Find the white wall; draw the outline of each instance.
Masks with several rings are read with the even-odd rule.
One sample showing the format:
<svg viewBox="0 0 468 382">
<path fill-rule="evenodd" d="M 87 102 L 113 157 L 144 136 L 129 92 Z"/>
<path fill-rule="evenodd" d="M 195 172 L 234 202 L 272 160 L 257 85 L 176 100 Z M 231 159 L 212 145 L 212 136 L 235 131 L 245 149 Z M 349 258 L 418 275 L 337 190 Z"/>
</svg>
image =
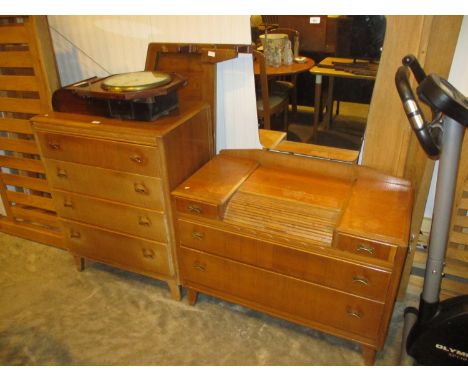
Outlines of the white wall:
<svg viewBox="0 0 468 382">
<path fill-rule="evenodd" d="M 101 77 L 124 72 L 143 70 L 148 42 L 170 42 L 250 44 L 250 16 L 50 16 L 48 17 L 62 85 L 66 85 L 93 76 Z M 260 148 L 257 127 L 251 55 L 241 55 L 237 59 L 224 62 L 218 65 L 217 108 L 217 149 L 230 148 Z"/>
</svg>

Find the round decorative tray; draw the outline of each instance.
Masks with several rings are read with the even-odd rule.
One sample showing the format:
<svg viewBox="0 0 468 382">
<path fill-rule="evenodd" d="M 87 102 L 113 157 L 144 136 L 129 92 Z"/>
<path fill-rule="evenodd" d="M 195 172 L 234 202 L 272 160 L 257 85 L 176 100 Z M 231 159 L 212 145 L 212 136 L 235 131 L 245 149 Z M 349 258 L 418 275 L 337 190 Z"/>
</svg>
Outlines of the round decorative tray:
<svg viewBox="0 0 468 382">
<path fill-rule="evenodd" d="M 172 77 L 171 74 L 154 71 L 141 71 L 139 72 L 133 72 L 114 75 L 105 79 L 101 85 L 102 88 L 109 91 L 123 92 L 138 91 L 150 89 L 165 85 L 172 81 Z"/>
</svg>

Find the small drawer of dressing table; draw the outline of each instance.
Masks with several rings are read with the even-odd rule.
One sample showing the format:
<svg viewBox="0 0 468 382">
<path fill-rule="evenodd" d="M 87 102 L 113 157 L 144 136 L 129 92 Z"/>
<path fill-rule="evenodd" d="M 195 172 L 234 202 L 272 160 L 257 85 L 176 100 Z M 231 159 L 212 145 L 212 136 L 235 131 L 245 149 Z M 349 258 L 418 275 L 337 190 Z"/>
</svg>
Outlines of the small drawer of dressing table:
<svg viewBox="0 0 468 382">
<path fill-rule="evenodd" d="M 335 233 L 333 243 L 334 247 L 341 250 L 372 258 L 379 259 L 386 261 L 393 262 L 398 246 L 373 240 L 357 236 L 336 232 Z"/>
</svg>

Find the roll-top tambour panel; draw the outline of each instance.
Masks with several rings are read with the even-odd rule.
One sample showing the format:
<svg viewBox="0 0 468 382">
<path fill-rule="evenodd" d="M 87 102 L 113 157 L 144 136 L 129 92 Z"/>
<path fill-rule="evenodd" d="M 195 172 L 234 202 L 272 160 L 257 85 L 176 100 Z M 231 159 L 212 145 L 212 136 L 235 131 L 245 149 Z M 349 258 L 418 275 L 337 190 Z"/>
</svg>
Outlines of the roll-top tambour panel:
<svg viewBox="0 0 468 382">
<path fill-rule="evenodd" d="M 393 245 L 355 236 L 339 233 L 335 233 L 333 242 L 333 246 L 338 249 L 374 258 L 392 262 L 396 253 L 397 247 Z"/>
<path fill-rule="evenodd" d="M 101 167 L 116 170 L 151 176 L 159 177 L 160 171 L 158 159 L 158 149 L 154 147 L 96 139 L 50 133 L 46 132 L 38 132 L 37 136 L 42 149 L 42 153 L 44 157 L 54 159 Z"/>
<path fill-rule="evenodd" d="M 53 187 L 60 190 L 70 191 L 85 194 L 96 197 L 108 199 L 147 208 L 163 211 L 164 209 L 162 185 L 162 181 L 158 178 L 137 175 L 74 163 L 47 159 L 45 162 L 48 178 Z"/>
<path fill-rule="evenodd" d="M 124 235 L 92 226 L 77 223 L 62 219 L 62 224 L 64 228 L 64 232 L 68 247 L 74 254 L 92 259 L 112 265 L 119 266 L 132 271 L 139 271 L 146 274 L 154 273 L 160 275 L 171 275 L 172 273 L 169 266 L 167 248 L 165 244 L 157 242 Z"/>
<path fill-rule="evenodd" d="M 363 336 L 371 340 L 377 337 L 383 312 L 384 304 L 358 297 L 314 284 L 219 257 L 182 247 L 180 262 L 181 275 L 185 284 L 192 286 L 204 286 L 220 293 L 225 298 L 231 297 L 244 300 L 248 306 L 250 301 L 254 307 L 264 307 L 265 311 L 275 313 L 281 317 L 300 317 L 301 322 L 318 323 Z"/>
<path fill-rule="evenodd" d="M 178 220 L 180 243 L 187 247 L 230 258 L 238 261 L 295 277 L 355 294 L 380 301 L 385 301 L 387 291 L 391 276 L 391 272 L 375 268 L 330 257 L 298 250 L 266 242 L 253 238 L 224 231 L 183 220 Z"/>
<path fill-rule="evenodd" d="M 89 197 L 73 193 L 56 190 L 54 192 L 54 200 L 59 216 L 69 219 L 75 220 L 130 234 L 166 243 L 168 241 L 165 215 L 161 212 L 131 206 L 106 200 Z"/>
</svg>

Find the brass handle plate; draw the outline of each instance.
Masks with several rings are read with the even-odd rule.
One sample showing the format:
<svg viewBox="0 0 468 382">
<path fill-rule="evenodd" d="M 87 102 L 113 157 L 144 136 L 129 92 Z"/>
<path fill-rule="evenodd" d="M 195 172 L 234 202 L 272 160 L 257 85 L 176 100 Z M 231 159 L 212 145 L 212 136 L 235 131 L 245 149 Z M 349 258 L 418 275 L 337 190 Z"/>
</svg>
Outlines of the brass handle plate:
<svg viewBox="0 0 468 382">
<path fill-rule="evenodd" d="M 59 168 L 57 168 L 56 173 L 57 176 L 61 178 L 67 178 L 68 176 L 67 171 L 63 169 Z"/>
<path fill-rule="evenodd" d="M 53 150 L 59 150 L 61 147 L 59 143 L 52 142 L 48 142 L 48 146 Z"/>
<path fill-rule="evenodd" d="M 360 319 L 363 317 L 363 313 L 360 312 L 354 309 L 348 308 L 347 311 L 348 316 L 355 318 Z"/>
<path fill-rule="evenodd" d="M 148 258 L 154 259 L 155 255 L 155 252 L 151 249 L 143 248 L 142 251 L 143 257 Z"/>
<path fill-rule="evenodd" d="M 151 226 L 151 221 L 148 217 L 144 216 L 140 216 L 138 220 L 138 224 L 142 226 L 147 226 L 147 227 Z"/>
<path fill-rule="evenodd" d="M 199 271 L 203 272 L 207 271 L 206 270 L 205 266 L 202 265 L 198 263 L 194 263 L 193 266 L 193 268 Z"/>
<path fill-rule="evenodd" d="M 140 194 L 148 194 L 148 190 L 144 184 L 140 183 L 134 183 L 134 188 L 135 192 L 139 193 Z"/>
<path fill-rule="evenodd" d="M 70 238 L 81 238 L 81 233 L 77 231 L 76 231 L 73 229 L 71 229 L 70 232 Z"/>
<path fill-rule="evenodd" d="M 70 200 L 64 200 L 63 206 L 69 208 L 73 208 L 73 202 Z"/>
<path fill-rule="evenodd" d="M 358 284 L 367 285 L 369 284 L 369 280 L 366 277 L 362 276 L 356 276 L 358 275 L 354 276 L 353 275 L 352 282 Z"/>
<path fill-rule="evenodd" d="M 200 214 L 202 213 L 202 209 L 198 206 L 193 204 L 189 204 L 187 208 L 188 208 L 189 212 L 196 214 Z"/>
<path fill-rule="evenodd" d="M 202 232 L 194 231 L 193 230 L 191 235 L 193 239 L 198 240 L 203 240 L 204 236 L 204 233 Z"/>
<path fill-rule="evenodd" d="M 138 164 L 142 164 L 144 161 L 144 160 L 141 156 L 137 154 L 134 154 L 129 157 L 129 159 Z"/>
<path fill-rule="evenodd" d="M 372 255 L 376 254 L 375 253 L 375 248 L 371 246 L 364 244 L 359 244 L 356 248 L 357 252 L 366 253 Z"/>
</svg>

